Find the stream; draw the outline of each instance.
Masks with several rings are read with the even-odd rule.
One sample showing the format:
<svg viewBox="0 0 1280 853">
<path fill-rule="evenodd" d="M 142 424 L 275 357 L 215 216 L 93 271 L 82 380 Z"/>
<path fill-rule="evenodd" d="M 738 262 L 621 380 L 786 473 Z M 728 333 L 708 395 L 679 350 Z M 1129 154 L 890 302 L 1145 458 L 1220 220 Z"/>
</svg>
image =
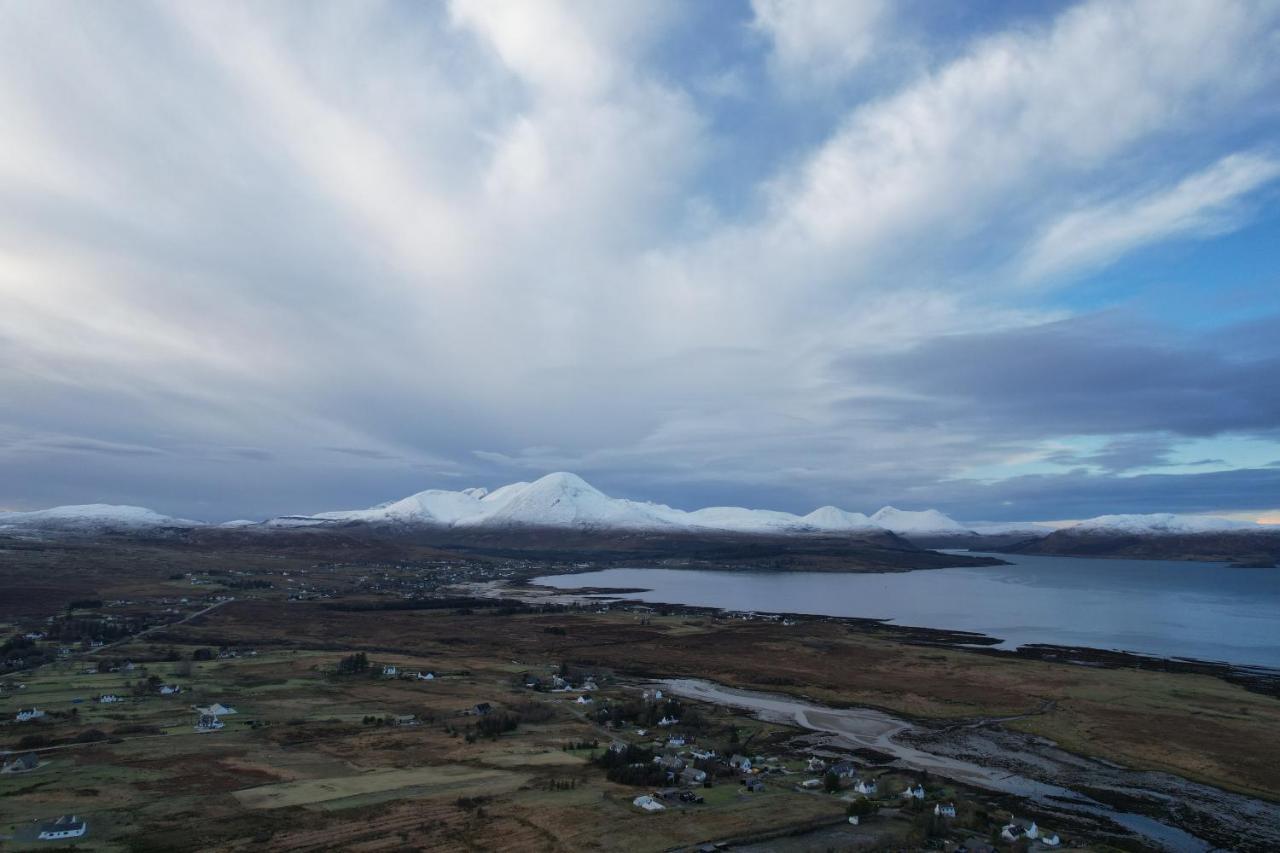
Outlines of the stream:
<svg viewBox="0 0 1280 853">
<path fill-rule="evenodd" d="M 932 774 L 958 783 L 1029 800 L 1043 810 L 1115 823 L 1157 848 L 1178 853 L 1199 853 L 1216 849 L 1272 851 L 1280 848 L 1280 806 L 1159 772 L 1130 770 L 1107 762 L 1067 753 L 1046 739 L 1011 731 L 992 724 L 938 728 L 904 720 L 874 709 L 825 707 L 781 695 L 735 689 L 698 679 L 668 679 L 660 682 L 669 693 L 689 699 L 747 710 L 768 721 L 791 725 L 827 735 L 829 747 L 873 750 L 893 757 L 895 766 Z M 1135 805 L 1159 818 L 1109 805 L 1107 800 Z"/>
</svg>

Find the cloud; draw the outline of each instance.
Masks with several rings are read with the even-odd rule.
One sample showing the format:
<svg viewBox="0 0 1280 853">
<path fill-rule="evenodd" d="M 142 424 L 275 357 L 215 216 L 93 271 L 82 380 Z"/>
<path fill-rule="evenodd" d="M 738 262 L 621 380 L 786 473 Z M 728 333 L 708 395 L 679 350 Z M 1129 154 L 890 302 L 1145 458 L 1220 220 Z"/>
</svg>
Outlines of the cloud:
<svg viewBox="0 0 1280 853">
<path fill-rule="evenodd" d="M 1231 230 L 1240 221 L 1239 204 L 1242 198 L 1280 176 L 1280 161 L 1257 153 L 1236 153 L 1223 158 L 1205 170 L 1187 177 L 1170 188 L 1104 203 L 1070 212 L 1052 223 L 1028 248 L 1022 271 L 1029 280 L 1058 275 L 1110 261 L 1133 249 L 1175 236 L 1208 235 Z"/>
<path fill-rule="evenodd" d="M 1258 141 L 1274 133 L 1276 7 L 1246 0 L 1185 3 L 1174 16 L 1159 2 L 1091 3 L 1027 12 L 1013 26 L 957 35 L 892 80 L 875 71 L 900 22 L 875 5 L 755 4 L 756 38 L 735 19 L 706 35 L 686 4 L 511 3 L 140 6 L 109 10 L 56 2 L 0 5 L 0 375 L 0 502 L 31 504 L 116 498 L 194 517 L 313 510 L 385 500 L 445 481 L 491 485 L 553 468 L 576 469 L 617 493 L 672 501 L 871 505 L 891 495 L 925 504 L 968 471 L 1043 455 L 1056 439 L 1080 433 L 1119 443 L 1093 467 L 1136 461 L 1148 439 L 1275 429 L 1273 326 L 1191 337 L 1138 318 L 1074 317 L 1053 289 L 1075 286 L 1065 273 L 1029 293 L 1017 261 L 1037 256 L 1046 270 L 1095 270 L 1158 238 L 1208 238 L 1262 210 L 1271 155 Z M 799 101 L 758 82 L 767 71 L 824 86 L 828 96 Z M 686 57 L 690 29 L 704 39 L 696 62 Z"/>
<path fill-rule="evenodd" d="M 936 337 L 902 353 L 851 356 L 842 363 L 850 379 L 877 389 L 894 389 L 896 396 L 886 406 L 922 419 L 1002 432 L 1005 436 L 1160 433 L 1188 436 L 1208 436 L 1229 432 L 1274 432 L 1280 428 L 1280 396 L 1273 379 L 1280 366 L 1280 343 L 1273 342 L 1268 352 L 1237 359 L 1224 335 L 1195 339 L 1143 324 L 1116 312 L 988 333 Z M 1112 449 L 1122 456 L 1135 450 L 1133 443 L 1152 439 L 1121 439 Z M 848 408 L 860 405 L 856 394 L 845 401 Z"/>
<path fill-rule="evenodd" d="M 798 90 L 807 86 L 825 87 L 838 83 L 868 60 L 884 35 L 891 16 L 889 5 L 880 0 L 752 0 L 752 27 L 770 41 L 770 61 L 774 71 L 789 89 Z"/>
</svg>

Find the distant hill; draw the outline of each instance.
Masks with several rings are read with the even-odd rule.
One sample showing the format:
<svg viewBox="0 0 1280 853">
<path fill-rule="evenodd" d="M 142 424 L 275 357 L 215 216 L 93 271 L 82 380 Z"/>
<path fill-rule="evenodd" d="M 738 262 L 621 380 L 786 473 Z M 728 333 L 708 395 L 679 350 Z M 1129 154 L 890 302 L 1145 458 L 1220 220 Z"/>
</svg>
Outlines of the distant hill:
<svg viewBox="0 0 1280 853">
<path fill-rule="evenodd" d="M 1043 538 L 1025 541 L 1004 549 L 1012 553 L 1045 554 L 1070 556 L 1219 561 L 1246 565 L 1273 566 L 1280 561 L 1280 528 L 1222 518 L 1165 514 L 1099 516 L 1059 530 Z"/>
</svg>

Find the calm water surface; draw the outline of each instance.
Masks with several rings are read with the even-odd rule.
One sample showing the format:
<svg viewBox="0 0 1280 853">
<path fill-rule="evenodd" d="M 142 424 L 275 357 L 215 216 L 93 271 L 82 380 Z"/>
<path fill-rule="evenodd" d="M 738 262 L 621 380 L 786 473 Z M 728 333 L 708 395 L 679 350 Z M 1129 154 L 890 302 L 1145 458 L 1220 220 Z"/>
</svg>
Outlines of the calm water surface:
<svg viewBox="0 0 1280 853">
<path fill-rule="evenodd" d="M 940 569 L 886 574 L 778 573 L 653 569 L 619 569 L 539 578 L 536 582 L 557 588 L 594 587 L 643 588 L 649 591 L 625 596 L 646 601 L 716 607 L 733 610 L 879 618 L 903 625 L 979 632 L 1000 639 L 1006 648 L 1035 643 L 1082 646 L 1280 668 L 1280 570 L 1231 568 L 1219 563 L 1075 558 L 997 554 L 1012 566 Z"/>
</svg>

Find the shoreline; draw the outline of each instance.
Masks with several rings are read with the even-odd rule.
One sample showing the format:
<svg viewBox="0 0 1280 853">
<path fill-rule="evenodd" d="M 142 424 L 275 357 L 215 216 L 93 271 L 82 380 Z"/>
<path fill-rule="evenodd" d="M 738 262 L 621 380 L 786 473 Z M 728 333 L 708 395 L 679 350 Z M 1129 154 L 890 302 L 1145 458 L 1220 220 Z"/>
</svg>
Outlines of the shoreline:
<svg viewBox="0 0 1280 853">
<path fill-rule="evenodd" d="M 527 578 L 505 582 L 505 589 L 535 593 L 535 597 L 508 596 L 529 604 L 548 603 L 563 596 L 579 603 L 654 609 L 674 614 L 731 618 L 736 615 L 773 621 L 819 621 L 839 624 L 868 635 L 887 635 L 902 643 L 999 657 L 1111 669 L 1124 668 L 1171 673 L 1210 675 L 1260 694 L 1280 698 L 1280 668 L 1201 659 L 1171 655 L 1167 656 L 1095 647 L 1031 642 L 1014 648 L 998 648 L 1005 640 L 981 632 L 897 624 L 889 617 L 854 617 L 780 611 L 741 611 L 728 608 L 628 599 L 626 594 L 653 590 L 630 587 L 614 588 L 593 586 L 562 588 L 540 585 Z"/>
</svg>

